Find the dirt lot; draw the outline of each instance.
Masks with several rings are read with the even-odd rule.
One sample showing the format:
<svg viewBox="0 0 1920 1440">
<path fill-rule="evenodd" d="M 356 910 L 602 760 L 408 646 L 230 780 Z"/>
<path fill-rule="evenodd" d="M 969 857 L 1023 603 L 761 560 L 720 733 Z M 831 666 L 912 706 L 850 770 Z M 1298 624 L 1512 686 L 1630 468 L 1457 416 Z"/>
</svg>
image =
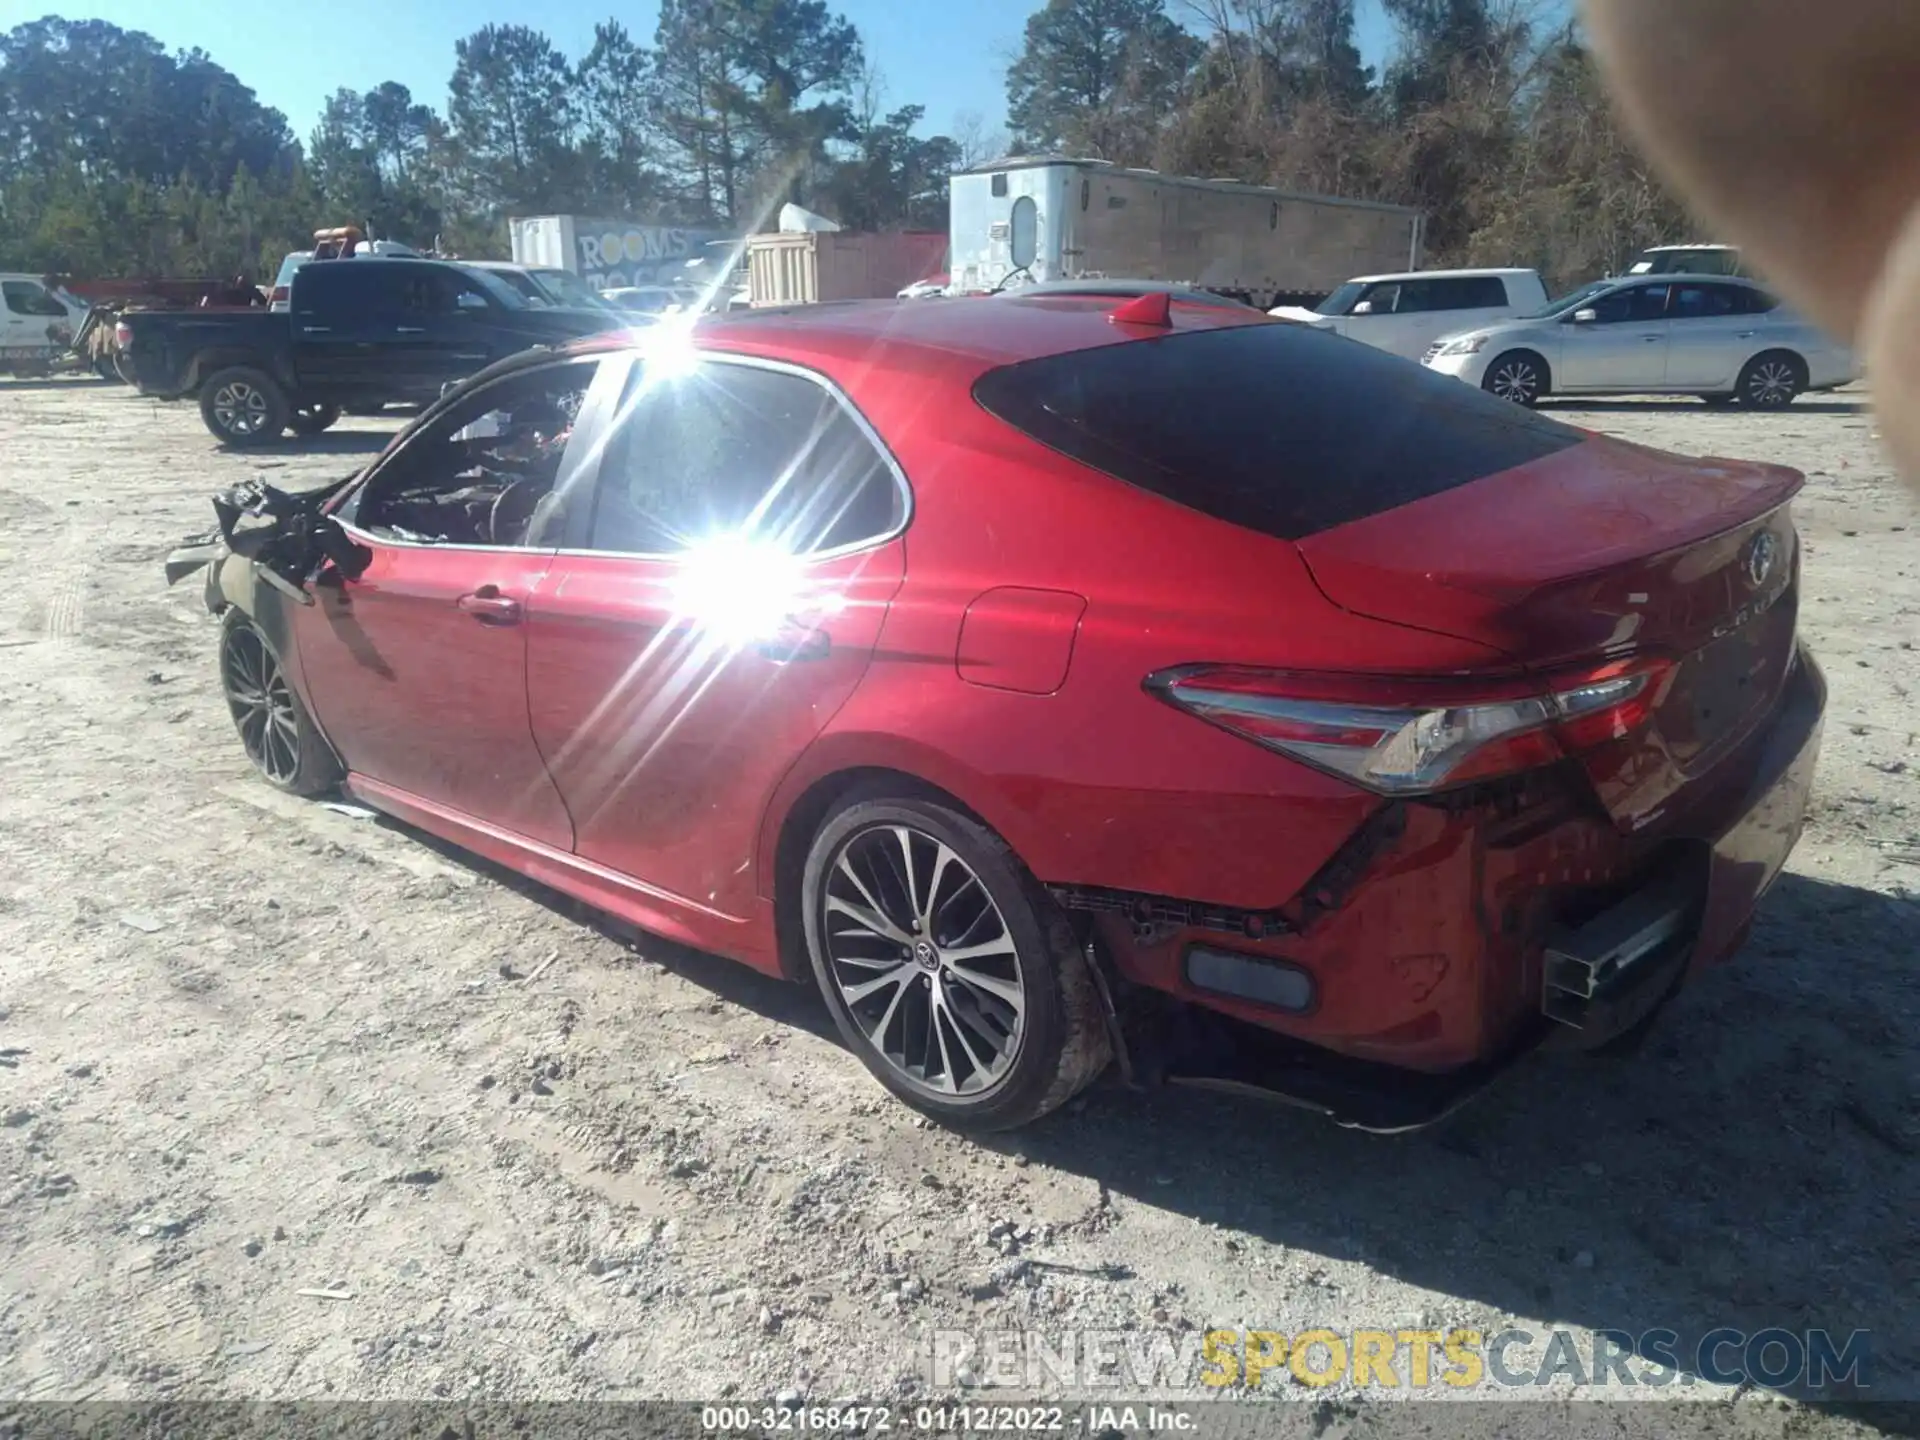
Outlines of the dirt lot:
<svg viewBox="0 0 1920 1440">
<path fill-rule="evenodd" d="M 1920 513 L 1890 478 L 1859 395 L 1804 403 L 1778 418 L 1651 402 L 1565 409 L 1563 419 L 1678 450 L 1770 458 L 1807 471 L 1804 621 L 1833 686 L 1825 752 L 1811 826 L 1740 961 L 1690 990 L 1637 1060 L 1538 1063 L 1438 1130 L 1371 1139 L 1292 1112 L 1182 1093 L 1100 1089 L 1033 1132 L 985 1145 L 924 1126 L 868 1080 L 813 997 L 705 956 L 602 932 L 564 902 L 386 824 L 280 798 L 252 778 L 215 689 L 215 626 L 192 583 L 167 593 L 158 565 L 173 539 L 209 524 L 208 491 L 257 470 L 295 486 L 357 467 L 393 426 L 369 420 L 256 459 L 217 452 L 191 408 L 155 406 L 118 387 L 54 382 L 0 388 L 0 1399 L 180 1396 L 371 1397 L 924 1396 L 933 1332 L 1465 1327 L 1872 1330 L 1873 1390 L 1920 1395 L 1920 789 L 1913 693 L 1920 683 Z M 1839 1415 L 1746 1402 L 1739 1412 L 1795 1435 L 1852 1428 Z M 1266 1392 L 1326 1398 L 1274 1374 Z M 1706 1383 L 1642 1394 L 1715 1395 Z"/>
</svg>

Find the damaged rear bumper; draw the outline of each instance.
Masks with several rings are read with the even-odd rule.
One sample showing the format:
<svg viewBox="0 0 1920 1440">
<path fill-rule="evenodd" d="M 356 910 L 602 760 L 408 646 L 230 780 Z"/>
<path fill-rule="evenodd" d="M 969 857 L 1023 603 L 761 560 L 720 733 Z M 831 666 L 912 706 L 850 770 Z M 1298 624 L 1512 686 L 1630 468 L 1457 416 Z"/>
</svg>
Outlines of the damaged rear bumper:
<svg viewBox="0 0 1920 1440">
<path fill-rule="evenodd" d="M 1437 1121 L 1489 1086 L 1537 1048 L 1592 1050 L 1636 1044 L 1695 968 L 1728 959 L 1743 943 L 1760 900 L 1778 876 L 1801 833 L 1820 747 L 1827 688 L 1815 660 L 1802 648 L 1770 723 L 1739 760 L 1748 779 L 1721 795 L 1661 850 L 1661 863 L 1599 912 L 1550 930 L 1541 955 L 1538 1009 L 1490 1058 L 1432 1073 L 1350 1056 L 1235 1018 L 1185 1006 L 1163 1023 L 1133 1060 L 1143 1075 L 1170 1083 L 1272 1099 L 1318 1111 L 1345 1126 L 1383 1132 L 1411 1130 Z"/>
</svg>

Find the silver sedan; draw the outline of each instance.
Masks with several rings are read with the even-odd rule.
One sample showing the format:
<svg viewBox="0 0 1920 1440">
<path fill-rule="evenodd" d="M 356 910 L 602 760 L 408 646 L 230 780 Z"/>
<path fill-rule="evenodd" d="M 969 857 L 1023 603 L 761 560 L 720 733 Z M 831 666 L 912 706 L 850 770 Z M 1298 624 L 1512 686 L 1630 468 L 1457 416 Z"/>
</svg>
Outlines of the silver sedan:
<svg viewBox="0 0 1920 1440">
<path fill-rule="evenodd" d="M 1803 392 L 1833 389 L 1858 377 L 1854 357 L 1753 282 L 1734 278 L 1662 275 L 1596 283 L 1554 303 L 1536 315 L 1443 337 L 1428 349 L 1421 363 L 1529 407 L 1545 396 L 1650 393 L 1698 395 L 1712 403 L 1738 403 L 1760 409 L 1784 408 Z"/>
</svg>

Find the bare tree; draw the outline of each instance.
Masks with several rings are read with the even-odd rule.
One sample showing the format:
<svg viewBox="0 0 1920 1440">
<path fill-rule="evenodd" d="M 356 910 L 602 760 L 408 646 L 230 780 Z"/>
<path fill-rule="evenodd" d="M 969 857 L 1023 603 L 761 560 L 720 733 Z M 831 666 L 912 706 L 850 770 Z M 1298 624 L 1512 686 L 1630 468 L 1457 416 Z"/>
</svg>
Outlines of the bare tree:
<svg viewBox="0 0 1920 1440">
<path fill-rule="evenodd" d="M 955 117 L 951 137 L 957 146 L 960 164 L 964 168 L 1004 157 L 1011 150 L 1011 139 L 1005 128 L 989 128 L 982 114 L 977 111 L 960 111 Z"/>
</svg>

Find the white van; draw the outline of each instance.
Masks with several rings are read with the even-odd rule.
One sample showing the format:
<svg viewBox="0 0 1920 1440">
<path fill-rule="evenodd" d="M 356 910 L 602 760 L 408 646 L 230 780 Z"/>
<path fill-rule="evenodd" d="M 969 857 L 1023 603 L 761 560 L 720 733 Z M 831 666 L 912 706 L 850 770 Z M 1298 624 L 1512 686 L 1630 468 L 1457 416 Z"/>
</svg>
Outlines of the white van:
<svg viewBox="0 0 1920 1440">
<path fill-rule="evenodd" d="M 40 277 L 21 273 L 0 274 L 0 373 L 40 373 L 68 354 L 73 341 L 88 315 L 88 305 L 57 287 L 49 288 Z"/>
<path fill-rule="evenodd" d="M 1326 329 L 1417 361 L 1435 341 L 1447 335 L 1538 312 L 1546 307 L 1549 298 L 1539 273 L 1530 269 L 1474 269 L 1421 271 L 1358 277 L 1343 284 L 1312 310 L 1279 306 L 1268 313 Z"/>
</svg>

